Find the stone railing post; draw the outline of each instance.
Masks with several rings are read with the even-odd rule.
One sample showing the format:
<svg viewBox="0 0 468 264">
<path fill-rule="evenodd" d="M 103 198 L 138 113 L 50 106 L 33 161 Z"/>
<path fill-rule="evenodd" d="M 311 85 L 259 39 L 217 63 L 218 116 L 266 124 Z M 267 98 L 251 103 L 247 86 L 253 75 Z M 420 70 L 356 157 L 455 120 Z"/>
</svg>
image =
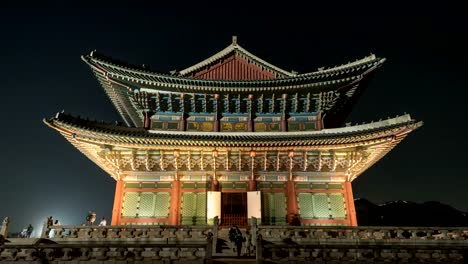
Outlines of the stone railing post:
<svg viewBox="0 0 468 264">
<path fill-rule="evenodd" d="M 262 240 L 262 236 L 260 234 L 257 236 L 256 243 L 256 263 L 258 264 L 262 264 L 263 262 L 263 249 Z"/>
<path fill-rule="evenodd" d="M 210 231 L 207 235 L 207 244 L 206 248 L 205 263 L 210 264 L 212 263 L 213 247 L 213 235 Z"/>
<path fill-rule="evenodd" d="M 251 217 L 250 222 L 251 228 L 250 226 L 250 231 L 251 233 L 253 246 L 258 246 L 256 245 L 257 241 L 258 229 L 257 222 L 257 218 L 255 217 Z"/>
<path fill-rule="evenodd" d="M 215 216 L 213 220 L 214 225 L 213 226 L 213 241 L 212 252 L 216 253 L 217 244 L 218 236 L 219 218 L 218 216 Z"/>
<path fill-rule="evenodd" d="M 7 238 L 9 229 L 10 222 L 9 217 L 5 217 L 2 223 L 2 225 L 0 229 L 0 235 L 1 235 L 5 238 Z"/>
<path fill-rule="evenodd" d="M 42 232 L 40 237 L 43 238 L 48 238 L 49 231 L 50 231 L 48 227 L 49 227 L 47 223 L 47 220 L 46 220 L 43 225 Z"/>
</svg>

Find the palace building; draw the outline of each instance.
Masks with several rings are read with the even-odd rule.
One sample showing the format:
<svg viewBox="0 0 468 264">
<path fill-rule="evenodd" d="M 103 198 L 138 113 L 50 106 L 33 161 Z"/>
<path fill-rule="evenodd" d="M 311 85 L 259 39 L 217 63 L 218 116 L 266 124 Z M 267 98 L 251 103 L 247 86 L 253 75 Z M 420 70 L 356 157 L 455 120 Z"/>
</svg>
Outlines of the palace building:
<svg viewBox="0 0 468 264">
<path fill-rule="evenodd" d="M 365 124 L 353 125 L 344 123 L 353 106 L 385 59 L 373 55 L 342 65 L 301 74 L 284 70 L 261 59 L 241 47 L 234 36 L 231 45 L 212 56 L 186 69 L 165 74 L 114 60 L 96 52 L 81 57 L 89 66 L 125 123 L 105 123 L 87 120 L 60 113 L 44 122 L 64 136 L 70 143 L 116 180 L 112 225 L 142 224 L 201 225 L 212 224 L 214 217 L 218 217 L 222 225 L 246 225 L 248 217 L 256 217 L 263 225 L 285 225 L 298 216 L 302 225 L 357 225 L 351 182 L 385 155 L 412 131 L 423 124 L 406 115 Z"/>
</svg>

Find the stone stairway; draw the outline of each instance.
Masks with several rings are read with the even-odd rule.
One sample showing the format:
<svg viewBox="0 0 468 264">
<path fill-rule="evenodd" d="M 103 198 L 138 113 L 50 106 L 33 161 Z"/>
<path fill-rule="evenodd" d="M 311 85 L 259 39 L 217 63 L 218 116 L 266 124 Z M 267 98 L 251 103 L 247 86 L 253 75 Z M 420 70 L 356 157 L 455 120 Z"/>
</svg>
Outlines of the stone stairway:
<svg viewBox="0 0 468 264">
<path fill-rule="evenodd" d="M 228 234 L 229 232 L 229 228 L 223 228 L 218 231 L 218 235 L 216 252 L 213 252 L 213 263 L 256 263 L 255 255 L 246 256 L 245 252 L 245 248 L 243 248 L 241 253 L 241 257 L 237 257 L 237 252 L 233 249 L 234 245 L 230 242 Z M 241 229 L 240 229 L 245 236 L 246 229 Z"/>
</svg>

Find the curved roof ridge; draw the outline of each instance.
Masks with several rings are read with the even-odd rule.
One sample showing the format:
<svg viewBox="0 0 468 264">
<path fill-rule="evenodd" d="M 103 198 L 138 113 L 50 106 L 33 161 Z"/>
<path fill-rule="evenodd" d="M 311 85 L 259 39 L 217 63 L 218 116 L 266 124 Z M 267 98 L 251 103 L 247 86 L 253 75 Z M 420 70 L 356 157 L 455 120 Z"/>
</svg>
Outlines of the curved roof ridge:
<svg viewBox="0 0 468 264">
<path fill-rule="evenodd" d="M 43 121 L 47 123 L 56 120 L 82 127 L 110 130 L 125 132 L 131 132 L 143 135 L 151 135 L 155 136 L 159 135 L 164 136 L 178 136 L 225 137 L 251 137 L 255 138 L 266 137 L 287 137 L 316 136 L 328 136 L 359 133 L 371 131 L 401 125 L 407 123 L 412 123 L 417 122 L 408 114 L 406 114 L 384 120 L 357 125 L 344 127 L 309 131 L 285 132 L 218 132 L 176 131 L 146 130 L 142 128 L 126 127 L 110 123 L 102 122 L 75 117 L 69 114 L 63 113 L 57 113 L 56 116 L 48 120 L 44 119 Z M 419 126 L 423 124 L 418 121 Z"/>
<path fill-rule="evenodd" d="M 358 59 L 352 62 L 348 62 L 348 63 L 337 66 L 332 67 L 325 69 L 325 67 L 319 67 L 317 71 L 310 72 L 301 74 L 298 74 L 298 76 L 305 76 L 319 74 L 327 73 L 341 70 L 368 63 L 374 61 L 378 60 L 378 64 L 382 64 L 387 59 L 383 58 L 377 58 L 374 53 L 370 55 L 360 59 Z"/>
<path fill-rule="evenodd" d="M 233 51 L 238 51 L 242 53 L 251 59 L 254 60 L 272 70 L 277 72 L 286 77 L 294 76 L 295 74 L 282 69 L 262 59 L 251 53 L 245 49 L 235 42 L 233 41 L 229 46 L 204 60 L 189 67 L 180 71 L 179 70 L 179 74 L 183 76 L 188 74 L 210 64 L 211 63 L 222 58 L 226 56 Z"/>
</svg>

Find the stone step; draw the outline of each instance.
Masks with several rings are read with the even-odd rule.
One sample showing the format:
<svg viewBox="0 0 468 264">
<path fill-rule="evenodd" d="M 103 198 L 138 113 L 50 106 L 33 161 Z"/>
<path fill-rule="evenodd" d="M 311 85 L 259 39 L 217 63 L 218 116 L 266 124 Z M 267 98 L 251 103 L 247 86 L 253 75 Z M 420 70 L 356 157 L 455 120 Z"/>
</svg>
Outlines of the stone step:
<svg viewBox="0 0 468 264">
<path fill-rule="evenodd" d="M 212 263 L 222 264 L 241 263 L 256 263 L 256 259 L 253 257 L 213 257 L 212 259 Z"/>
</svg>

